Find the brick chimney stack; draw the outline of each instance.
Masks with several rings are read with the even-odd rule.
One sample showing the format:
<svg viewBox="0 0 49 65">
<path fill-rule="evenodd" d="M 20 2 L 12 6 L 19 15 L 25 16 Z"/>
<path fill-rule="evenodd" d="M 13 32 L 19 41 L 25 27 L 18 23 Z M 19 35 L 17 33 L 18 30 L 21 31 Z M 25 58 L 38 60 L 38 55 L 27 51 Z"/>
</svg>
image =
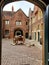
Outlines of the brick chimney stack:
<svg viewBox="0 0 49 65">
<path fill-rule="evenodd" d="M 14 7 L 12 5 L 12 12 L 14 12 Z"/>
</svg>

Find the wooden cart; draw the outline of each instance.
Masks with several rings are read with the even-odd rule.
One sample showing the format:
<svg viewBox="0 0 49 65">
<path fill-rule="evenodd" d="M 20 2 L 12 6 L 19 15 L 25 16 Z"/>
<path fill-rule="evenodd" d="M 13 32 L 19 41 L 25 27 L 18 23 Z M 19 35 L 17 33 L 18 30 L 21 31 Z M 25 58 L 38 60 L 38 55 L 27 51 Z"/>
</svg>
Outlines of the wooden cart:
<svg viewBox="0 0 49 65">
<path fill-rule="evenodd" d="M 23 36 L 19 35 L 20 36 L 15 36 L 13 40 L 14 43 L 19 44 L 24 44 L 25 39 L 24 38 Z"/>
</svg>

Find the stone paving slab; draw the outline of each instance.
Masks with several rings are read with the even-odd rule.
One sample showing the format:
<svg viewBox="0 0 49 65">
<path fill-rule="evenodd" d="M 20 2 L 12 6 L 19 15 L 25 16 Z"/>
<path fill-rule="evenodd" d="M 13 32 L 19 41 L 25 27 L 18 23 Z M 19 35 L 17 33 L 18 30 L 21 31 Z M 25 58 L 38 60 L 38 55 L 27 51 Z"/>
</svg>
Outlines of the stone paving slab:
<svg viewBox="0 0 49 65">
<path fill-rule="evenodd" d="M 40 49 L 42 49 L 42 44 L 41 46 L 40 42 L 32 40 L 26 39 L 25 44 L 26 42 L 26 46 L 35 46 L 39 48 Z"/>
<path fill-rule="evenodd" d="M 3 39 L 2 42 L 2 57 L 1 62 L 2 60 L 1 65 L 42 65 L 42 49 L 40 49 L 37 47 L 36 46 L 28 47 L 24 45 L 16 45 L 14 46 L 10 44 L 14 42 L 10 39 Z"/>
</svg>

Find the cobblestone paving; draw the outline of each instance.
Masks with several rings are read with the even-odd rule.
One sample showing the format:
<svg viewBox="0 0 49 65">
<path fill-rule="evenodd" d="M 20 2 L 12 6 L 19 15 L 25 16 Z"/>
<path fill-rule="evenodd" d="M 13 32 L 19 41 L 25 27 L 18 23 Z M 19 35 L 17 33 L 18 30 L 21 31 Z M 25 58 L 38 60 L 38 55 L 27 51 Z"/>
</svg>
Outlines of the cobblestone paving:
<svg viewBox="0 0 49 65">
<path fill-rule="evenodd" d="M 3 39 L 2 42 L 2 54 L 1 65 L 42 65 L 42 49 L 37 48 L 36 46 L 28 47 L 24 45 L 16 45 L 14 46 L 10 44 L 14 42 L 10 39 Z"/>
</svg>

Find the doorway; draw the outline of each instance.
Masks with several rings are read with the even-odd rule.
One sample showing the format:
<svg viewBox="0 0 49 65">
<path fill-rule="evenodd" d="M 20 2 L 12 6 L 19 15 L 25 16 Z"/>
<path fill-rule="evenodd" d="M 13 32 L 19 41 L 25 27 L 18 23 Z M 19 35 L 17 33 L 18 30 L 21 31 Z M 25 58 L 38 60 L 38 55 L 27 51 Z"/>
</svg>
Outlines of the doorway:
<svg viewBox="0 0 49 65">
<path fill-rule="evenodd" d="M 40 32 L 38 32 L 38 41 L 40 41 Z"/>
<path fill-rule="evenodd" d="M 28 38 L 29 36 L 28 32 L 27 34 L 26 32 L 25 37 Z"/>
<path fill-rule="evenodd" d="M 17 35 L 18 36 L 19 35 L 23 36 L 23 31 L 21 29 L 17 29 L 15 30 L 14 31 L 14 36 Z"/>
</svg>

